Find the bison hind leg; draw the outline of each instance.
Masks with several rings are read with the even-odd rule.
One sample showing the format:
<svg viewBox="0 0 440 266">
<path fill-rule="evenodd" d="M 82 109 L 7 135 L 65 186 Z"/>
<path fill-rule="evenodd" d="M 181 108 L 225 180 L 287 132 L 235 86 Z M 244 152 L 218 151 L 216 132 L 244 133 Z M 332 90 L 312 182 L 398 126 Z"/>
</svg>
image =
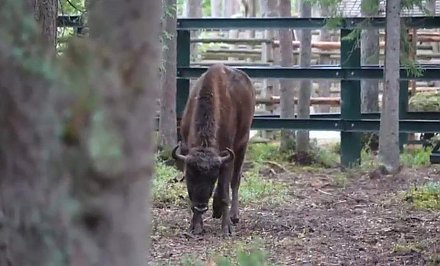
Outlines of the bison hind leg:
<svg viewBox="0 0 440 266">
<path fill-rule="evenodd" d="M 216 219 L 220 219 L 222 216 L 222 201 L 218 192 L 217 193 L 218 188 L 217 188 L 213 198 L 213 213 L 212 217 Z"/>
</svg>

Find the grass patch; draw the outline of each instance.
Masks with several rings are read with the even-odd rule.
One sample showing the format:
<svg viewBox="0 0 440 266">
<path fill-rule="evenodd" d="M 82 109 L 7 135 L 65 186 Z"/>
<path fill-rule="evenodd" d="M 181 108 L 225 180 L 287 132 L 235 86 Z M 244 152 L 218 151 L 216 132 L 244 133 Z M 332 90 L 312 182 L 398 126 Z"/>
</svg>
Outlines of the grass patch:
<svg viewBox="0 0 440 266">
<path fill-rule="evenodd" d="M 250 143 L 248 147 L 246 155 L 246 159 L 255 162 L 269 161 L 273 161 L 284 162 L 289 160 L 289 157 L 293 154 L 289 153 L 279 152 L 279 143 Z"/>
<path fill-rule="evenodd" d="M 241 182 L 239 194 L 240 200 L 241 203 L 268 202 L 277 203 L 281 201 L 287 196 L 288 188 L 282 183 L 275 180 L 267 179 L 263 178 L 260 174 L 260 170 L 264 165 L 256 162 L 252 168 L 245 172 Z M 183 174 L 172 166 L 168 166 L 161 160 L 157 158 L 155 165 L 155 174 L 153 180 L 153 203 L 157 206 L 166 205 L 183 206 L 187 206 L 188 200 L 186 186 L 185 182 L 176 182 L 175 177 L 179 177 Z"/>
<path fill-rule="evenodd" d="M 206 262 L 203 262 L 194 255 L 189 255 L 181 260 L 181 265 L 186 266 L 200 266 L 204 265 L 229 266 L 235 265 L 242 266 L 263 266 L 274 265 L 269 261 L 267 253 L 264 248 L 264 242 L 258 239 L 253 241 L 245 240 L 226 242 L 217 249 L 207 253 L 207 257 Z"/>
<path fill-rule="evenodd" d="M 399 244 L 401 243 L 395 243 L 393 247 L 392 252 L 400 255 L 403 255 L 415 252 L 419 253 L 423 251 L 425 247 L 420 243 L 405 243 Z"/>
<path fill-rule="evenodd" d="M 288 187 L 284 184 L 275 180 L 268 179 L 264 179 L 260 174 L 261 164 L 255 164 L 255 166 L 249 170 L 244 173 L 239 191 L 240 202 L 244 203 L 265 202 L 277 203 L 282 201 L 288 194 Z"/>
<path fill-rule="evenodd" d="M 403 153 L 400 156 L 402 166 L 403 165 L 407 167 L 417 168 L 418 167 L 429 166 L 430 164 L 430 160 L 431 148 L 418 148 L 416 149 L 405 149 Z"/>
<path fill-rule="evenodd" d="M 405 193 L 405 200 L 413 205 L 416 209 L 433 210 L 440 211 L 440 182 L 428 182 L 421 186 L 415 186 Z"/>
<path fill-rule="evenodd" d="M 177 182 L 173 181 L 176 177 L 182 175 L 177 169 L 171 166 L 166 165 L 162 160 L 157 159 L 155 163 L 155 173 L 153 179 L 153 203 L 156 205 L 160 204 L 185 206 L 187 201 L 187 197 L 186 186 L 184 182 Z"/>
</svg>

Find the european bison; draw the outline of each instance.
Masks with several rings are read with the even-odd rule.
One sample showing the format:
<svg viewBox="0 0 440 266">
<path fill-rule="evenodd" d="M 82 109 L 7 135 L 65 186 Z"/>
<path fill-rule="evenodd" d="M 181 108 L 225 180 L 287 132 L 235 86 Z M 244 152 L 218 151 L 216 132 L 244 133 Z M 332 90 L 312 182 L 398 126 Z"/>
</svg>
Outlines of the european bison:
<svg viewBox="0 0 440 266">
<path fill-rule="evenodd" d="M 222 218 L 222 231 L 225 236 L 232 235 L 232 223 L 236 224 L 239 220 L 238 195 L 241 176 L 241 170 L 248 144 L 250 129 L 254 113 L 255 103 L 255 91 L 250 79 L 244 72 L 219 64 L 210 67 L 196 82 L 191 91 L 182 117 L 180 130 L 182 141 L 173 150 L 172 155 L 178 164 L 183 168 L 193 215 L 189 230 L 192 234 L 200 234 L 204 232 L 202 216 L 208 209 L 208 202 L 213 193 L 214 187 L 217 183 L 213 199 L 213 218 Z M 231 208 L 229 211 L 230 195 L 230 186 L 232 190 L 232 199 Z"/>
</svg>

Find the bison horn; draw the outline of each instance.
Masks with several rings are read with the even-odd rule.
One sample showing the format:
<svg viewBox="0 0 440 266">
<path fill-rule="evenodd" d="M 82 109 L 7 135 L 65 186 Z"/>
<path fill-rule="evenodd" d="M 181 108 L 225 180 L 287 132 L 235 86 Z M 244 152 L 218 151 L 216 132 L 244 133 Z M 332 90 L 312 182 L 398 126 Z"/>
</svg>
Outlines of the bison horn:
<svg viewBox="0 0 440 266">
<path fill-rule="evenodd" d="M 172 157 L 176 160 L 180 161 L 184 161 L 186 160 L 186 156 L 185 156 L 181 154 L 180 153 L 180 143 L 174 147 L 172 151 Z M 179 149 L 179 152 L 176 151 Z"/>
<path fill-rule="evenodd" d="M 235 155 L 233 151 L 231 149 L 227 148 L 226 149 L 226 150 L 221 152 L 220 156 L 220 160 L 222 164 L 228 163 L 232 161 L 235 157 Z"/>
</svg>

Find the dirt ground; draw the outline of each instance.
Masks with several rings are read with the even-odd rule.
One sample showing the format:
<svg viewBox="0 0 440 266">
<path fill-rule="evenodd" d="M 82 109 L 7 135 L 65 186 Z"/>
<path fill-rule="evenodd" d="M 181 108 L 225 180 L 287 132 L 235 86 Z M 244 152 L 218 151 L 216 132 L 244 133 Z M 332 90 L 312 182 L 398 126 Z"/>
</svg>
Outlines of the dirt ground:
<svg viewBox="0 0 440 266">
<path fill-rule="evenodd" d="M 367 174 L 355 174 L 345 186 L 335 185 L 335 176 L 341 175 L 340 169 L 326 169 L 310 171 L 301 170 L 273 175 L 267 174 L 267 178 L 275 178 L 284 182 L 290 191 L 288 199 L 282 204 L 263 203 L 246 205 L 241 204 L 240 222 L 235 228 L 235 235 L 229 239 L 222 239 L 220 232 L 220 220 L 212 220 L 210 210 L 205 216 L 205 228 L 207 232 L 201 237 L 193 237 L 185 234 L 190 216 L 188 209 L 173 207 L 153 208 L 154 226 L 151 256 L 153 261 L 150 265 L 178 265 L 182 258 L 190 256 L 204 261 L 205 265 L 215 265 L 207 259 L 210 255 L 220 253 L 226 256 L 233 253 L 233 249 L 239 245 L 253 245 L 254 241 L 261 241 L 270 261 L 277 265 L 440 265 L 440 212 L 435 212 L 416 210 L 403 200 L 400 192 L 405 191 L 411 186 L 429 181 L 440 181 L 440 167 L 432 167 L 420 169 L 403 169 L 399 175 L 380 178 L 372 177 Z"/>
</svg>

